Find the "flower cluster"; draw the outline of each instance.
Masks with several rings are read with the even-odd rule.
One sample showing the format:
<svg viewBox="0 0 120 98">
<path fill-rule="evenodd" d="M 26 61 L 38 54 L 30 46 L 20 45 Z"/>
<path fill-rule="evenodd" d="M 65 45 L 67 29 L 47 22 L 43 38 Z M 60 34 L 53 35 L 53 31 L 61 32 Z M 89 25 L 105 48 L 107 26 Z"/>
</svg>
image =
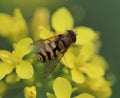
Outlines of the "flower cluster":
<svg viewBox="0 0 120 98">
<path fill-rule="evenodd" d="M 26 60 L 21 59 L 27 54 L 30 53 L 31 49 L 30 48 L 30 43 L 32 43 L 32 40 L 30 38 L 26 38 L 20 41 L 16 44 L 14 46 L 14 51 L 12 53 L 6 50 L 0 50 L 0 60 L 1 58 L 0 67 L 0 80 L 4 78 L 7 74 L 10 74 L 13 70 L 15 67 L 17 75 L 21 78 L 23 79 L 27 79 L 32 77 L 33 75 L 33 68 L 31 64 L 31 63 Z"/>
<path fill-rule="evenodd" d="M 0 96 L 6 91 L 6 87 L 3 81 L 11 83 L 21 82 L 18 80 L 23 79 L 27 79 L 28 81 L 24 83 L 31 81 L 31 83 L 30 84 L 26 84 L 26 86 L 30 85 L 32 87 L 26 87 L 24 88 L 25 98 L 36 98 L 36 96 L 42 96 L 41 94 L 37 95 L 41 89 L 44 91 L 47 91 L 45 89 L 46 83 L 48 87 L 46 87 L 52 91 L 51 85 L 53 85 L 54 94 L 47 92 L 50 91 L 45 92 L 48 98 L 72 98 L 70 97 L 79 98 L 106 98 L 110 97 L 112 93 L 111 86 L 112 83 L 110 81 L 106 80 L 104 76 L 108 67 L 106 60 L 100 55 L 99 56 L 99 51 L 101 43 L 99 39 L 99 34 L 95 31 L 89 27 L 83 26 L 74 27 L 74 22 L 73 18 L 71 14 L 65 7 L 58 9 L 51 17 L 51 27 L 50 24 L 50 13 L 47 9 L 41 8 L 43 9 L 38 9 L 35 13 L 31 23 L 31 31 L 35 33 L 29 34 L 32 35 L 32 39 L 29 37 L 27 37 L 28 33 L 28 28 L 24 19 L 19 9 L 16 9 L 14 13 L 15 13 L 14 17 L 11 16 L 6 14 L 1 13 L 0 16 L 0 24 L 4 24 L 0 26 L 0 35 L 4 36 L 12 42 L 14 42 L 13 45 L 14 48 L 12 52 L 10 52 L 7 50 L 0 50 L 0 81 L 1 79 L 0 86 L 4 87 L 0 91 Z M 62 76 L 60 77 L 56 77 L 56 79 L 53 78 L 55 77 L 49 77 L 45 80 L 41 78 L 40 80 L 40 78 L 37 70 L 39 69 L 39 73 L 42 72 L 43 68 L 39 64 L 39 62 L 33 62 L 27 58 L 24 57 L 32 52 L 31 42 L 33 44 L 33 40 L 44 39 L 46 39 L 55 35 L 61 34 L 65 32 L 67 30 L 73 30 L 76 34 L 76 42 L 70 47 L 61 60 L 61 66 L 56 72 L 56 73 L 62 69 L 62 73 L 58 76 Z M 57 76 L 53 74 L 52 76 Z M 34 75 L 36 77 L 33 77 L 33 73 Z M 32 81 L 29 79 L 33 79 Z"/>
<path fill-rule="evenodd" d="M 77 83 L 83 83 L 85 80 L 85 78 L 83 74 L 87 74 L 89 77 L 94 78 L 98 78 L 104 75 L 105 71 L 106 64 L 105 60 L 101 56 L 96 53 L 98 53 L 100 41 L 98 40 L 99 36 L 95 31 L 88 27 L 82 26 L 75 28 L 73 28 L 74 21 L 73 20 L 72 16 L 69 11 L 65 8 L 61 8 L 54 13 L 52 17 L 52 27 L 54 28 L 55 32 L 53 33 L 49 28 L 44 28 L 47 26 L 45 25 L 39 32 L 39 38 L 44 38 L 42 39 L 48 38 L 55 35 L 54 34 L 54 33 L 57 34 L 64 33 L 66 29 L 67 30 L 70 30 L 68 29 L 75 31 L 76 33 L 77 40 L 75 44 L 76 46 L 70 48 L 65 55 L 66 59 L 63 58 L 62 61 L 66 66 L 67 67 L 71 69 L 72 79 Z M 38 31 L 40 28 L 38 24 L 38 26 L 36 25 L 38 27 Z M 38 13 L 41 14 L 41 13 L 42 12 Z M 45 14 L 45 13 L 46 12 L 42 13 Z M 36 21 L 35 18 L 34 21 Z M 77 56 L 77 60 L 76 58 Z M 97 58 L 97 62 L 96 60 Z M 95 73 L 97 74 L 94 74 Z"/>
<path fill-rule="evenodd" d="M 71 94 L 72 96 L 73 89 L 71 85 L 68 80 L 65 79 L 61 77 L 57 77 L 59 78 L 56 78 L 53 85 L 53 89 L 55 93 L 55 95 L 48 93 L 47 94 L 48 98 L 70 98 Z M 88 93 L 83 93 L 81 94 L 74 97 L 75 98 L 96 98 L 94 96 Z"/>
</svg>

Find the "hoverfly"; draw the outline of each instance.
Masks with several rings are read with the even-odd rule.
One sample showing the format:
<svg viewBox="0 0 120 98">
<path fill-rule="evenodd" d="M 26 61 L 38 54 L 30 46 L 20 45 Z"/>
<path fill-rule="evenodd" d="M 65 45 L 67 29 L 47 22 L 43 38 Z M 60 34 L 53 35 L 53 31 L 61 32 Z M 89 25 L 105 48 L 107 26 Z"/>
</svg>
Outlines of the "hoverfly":
<svg viewBox="0 0 120 98">
<path fill-rule="evenodd" d="M 71 45 L 71 44 L 75 43 L 76 39 L 76 37 L 75 33 L 71 30 L 66 30 L 64 34 L 60 34 L 54 37 L 46 39 L 35 41 L 37 42 L 33 43 L 34 50 L 37 54 L 37 57 L 38 61 L 43 62 L 45 62 L 52 61 L 52 65 L 51 63 L 50 68 L 48 72 L 46 74 L 45 72 L 45 77 L 47 77 L 54 69 L 58 63 L 59 61 L 63 56 L 68 49 Z"/>
</svg>

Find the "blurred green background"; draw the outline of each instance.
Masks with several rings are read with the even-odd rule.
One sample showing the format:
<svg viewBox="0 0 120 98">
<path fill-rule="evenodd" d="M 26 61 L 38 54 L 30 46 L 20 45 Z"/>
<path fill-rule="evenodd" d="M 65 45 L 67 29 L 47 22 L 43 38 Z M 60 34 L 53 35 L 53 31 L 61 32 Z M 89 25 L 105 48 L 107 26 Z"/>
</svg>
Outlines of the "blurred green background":
<svg viewBox="0 0 120 98">
<path fill-rule="evenodd" d="M 120 68 L 120 0 L 0 0 L 0 13 L 8 13 L 12 15 L 13 13 L 14 8 L 20 8 L 22 11 L 23 15 L 29 24 L 29 22 L 33 15 L 35 10 L 40 7 L 48 7 L 52 14 L 57 8 L 65 6 L 66 7 L 70 10 L 73 15 L 73 16 L 75 19 L 75 26 L 83 25 L 88 26 L 96 30 L 100 33 L 102 43 L 102 47 L 100 52 L 106 59 L 109 63 L 109 72 L 111 72 L 115 74 L 117 78 L 117 80 L 114 85 L 113 88 L 113 94 L 111 98 L 119 98 L 120 96 L 119 90 L 120 88 L 120 76 L 119 78 L 120 70 L 119 72 Z M 10 49 L 11 47 L 4 38 L 0 37 L 0 49 Z M 4 44 L 3 42 L 4 39 Z"/>
</svg>

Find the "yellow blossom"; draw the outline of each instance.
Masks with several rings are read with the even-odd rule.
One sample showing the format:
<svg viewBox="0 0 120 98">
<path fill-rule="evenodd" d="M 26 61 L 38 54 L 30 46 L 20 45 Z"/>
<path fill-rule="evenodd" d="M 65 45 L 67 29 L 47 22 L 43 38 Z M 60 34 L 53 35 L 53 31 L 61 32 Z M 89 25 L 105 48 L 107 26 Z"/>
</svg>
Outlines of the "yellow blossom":
<svg viewBox="0 0 120 98">
<path fill-rule="evenodd" d="M 40 8 L 39 10 L 38 8 L 34 15 L 32 21 L 31 25 L 32 29 L 33 34 L 32 32 L 32 34 L 35 40 L 39 40 L 41 35 L 39 34 L 43 34 L 40 32 L 46 32 L 49 37 L 50 37 L 49 33 L 50 34 L 48 29 L 50 28 L 49 24 L 50 20 L 49 22 L 50 18 L 49 20 L 50 16 L 50 13 L 48 9 L 44 8 Z M 46 35 L 45 33 L 43 36 Z"/>
<path fill-rule="evenodd" d="M 85 44 L 92 41 L 97 41 L 95 40 L 99 38 L 98 35 L 99 34 L 96 34 L 94 30 L 88 27 L 80 26 L 82 27 L 79 27 L 75 28 L 77 35 L 77 37 L 78 41 L 77 39 L 76 44 L 81 45 Z"/>
<path fill-rule="evenodd" d="M 6 75 L 12 72 L 13 68 L 13 66 L 11 66 L 8 64 L 4 62 L 2 63 L 0 63 L 0 67 L 1 71 L 0 72 L 0 80 L 6 76 L 4 75 Z"/>
<path fill-rule="evenodd" d="M 54 13 L 53 12 L 51 23 L 52 21 L 52 26 L 54 29 L 56 34 L 64 33 L 65 31 L 66 30 L 71 29 L 76 32 L 76 37 L 77 41 L 75 43 L 76 46 L 72 47 L 73 46 L 69 47 L 72 49 L 68 49 L 68 50 L 65 54 L 65 58 L 66 59 L 62 58 L 62 63 L 65 64 L 66 67 L 70 68 L 70 70 L 72 77 L 73 81 L 75 81 L 77 83 L 83 83 L 85 81 L 85 77 L 84 74 L 85 74 L 91 78 L 97 78 L 103 76 L 105 72 L 105 69 L 101 66 L 103 66 L 101 62 L 99 65 L 93 63 L 97 61 L 93 60 L 97 54 L 96 53 L 96 42 L 98 41 L 99 35 L 92 29 L 88 27 L 82 26 L 75 28 L 73 28 L 74 21 L 72 16 L 70 12 L 65 8 L 64 7 L 59 9 Z M 51 30 L 50 32 L 50 29 L 44 29 L 39 32 L 40 38 L 44 39 L 49 37 L 54 36 L 54 32 L 53 34 Z M 97 74 L 94 74 L 95 73 Z"/>
<path fill-rule="evenodd" d="M 106 67 L 105 69 L 106 64 L 104 59 L 97 55 L 96 55 L 89 61 L 84 63 L 83 61 L 82 63 L 79 61 L 78 60 L 76 64 L 80 64 L 79 65 L 72 69 L 71 68 L 71 73 L 73 81 L 75 81 L 77 83 L 83 83 L 86 79 L 85 80 L 86 75 L 90 77 L 91 78 L 98 78 L 102 77 L 105 73 L 105 71 Z M 84 75 L 85 73 L 85 77 Z"/>
<path fill-rule="evenodd" d="M 76 42 L 72 45 L 69 48 L 62 59 L 61 60 L 62 64 L 60 65 L 66 65 L 64 66 L 59 66 L 55 72 L 54 73 L 56 74 L 54 74 L 49 77 L 44 79 L 40 78 L 43 73 L 43 69 L 48 69 L 46 68 L 50 65 L 46 63 L 45 65 L 49 65 L 44 67 L 44 63 L 33 61 L 34 58 L 30 58 L 35 54 L 29 54 L 32 50 L 33 46 L 29 44 L 33 43 L 33 42 L 31 38 L 23 38 L 27 36 L 28 32 L 27 26 L 25 21 L 19 9 L 15 9 L 14 13 L 14 17 L 7 14 L 0 13 L 0 35 L 1 35 L 9 39 L 14 42 L 18 42 L 13 44 L 13 48 L 14 48 L 12 52 L 10 52 L 6 50 L 0 50 L 0 98 L 2 95 L 6 90 L 6 86 L 4 82 L 1 81 L 4 81 L 9 84 L 13 84 L 17 82 L 21 82 L 20 79 L 25 79 L 27 80 L 23 80 L 24 85 L 29 85 L 34 84 L 38 87 L 37 91 L 35 86 L 27 87 L 24 88 L 24 94 L 25 98 L 34 98 L 44 96 L 44 91 L 49 90 L 54 93 L 48 93 L 50 92 L 46 92 L 47 98 L 106 98 L 110 97 L 112 93 L 111 86 L 111 82 L 107 81 L 103 76 L 104 76 L 107 68 L 108 67 L 106 62 L 104 58 L 103 57 L 99 55 L 99 50 L 100 44 L 97 42 L 101 42 L 99 40 L 99 36 L 96 31 L 95 31 L 91 28 L 84 26 L 82 26 L 74 27 L 74 20 L 72 15 L 67 8 L 63 7 L 54 12 L 52 16 L 51 16 L 49 11 L 45 8 L 38 9 L 34 14 L 31 26 L 31 30 L 33 31 L 31 36 L 32 36 L 34 40 L 53 38 L 57 35 L 59 34 L 63 34 L 67 30 L 72 30 L 75 32 L 76 38 Z M 61 70 L 63 67 L 63 72 L 64 73 L 60 74 L 59 69 Z M 62 77 L 57 77 L 54 81 L 54 79 L 58 74 Z M 35 69 L 35 73 L 34 72 L 32 64 L 33 64 Z M 51 86 L 53 82 L 53 91 L 51 87 Z M 50 17 L 51 17 L 51 26 L 50 25 Z M 39 93 L 38 95 L 37 97 L 37 93 Z"/>
<path fill-rule="evenodd" d="M 23 59 L 24 56 L 31 52 L 31 48 L 30 45 L 32 42 L 33 41 L 29 38 L 26 38 L 22 40 L 17 43 L 14 48 L 15 48 L 13 52 L 12 53 L 8 51 L 4 50 L 0 50 L 0 58 L 2 61 L 0 64 L 0 70 L 1 68 L 0 75 L 0 79 L 4 78 L 7 74 L 11 73 L 14 68 L 16 68 L 16 72 L 19 77 L 23 79 L 27 79 L 32 77 L 33 75 L 33 69 L 31 63 L 24 60 Z"/>
<path fill-rule="evenodd" d="M 35 86 L 30 86 L 32 87 L 25 87 L 24 90 L 24 94 L 25 98 L 36 98 L 37 93 L 36 88 Z"/>
<path fill-rule="evenodd" d="M 98 97 L 96 98 L 109 98 L 111 96 L 112 92 L 111 88 L 109 87 L 111 87 L 111 83 L 103 78 L 103 77 L 95 79 L 90 79 L 90 78 L 85 81 L 84 83 L 79 85 L 78 88 L 83 91 L 88 92 L 90 92 L 94 95 Z"/>
<path fill-rule="evenodd" d="M 55 79 L 53 85 L 53 89 L 55 93 L 55 95 L 50 93 L 47 93 L 47 97 L 50 98 L 71 98 L 72 92 L 73 91 L 72 87 L 70 83 L 67 79 L 60 77 L 59 77 Z M 79 94 L 80 95 L 73 97 L 76 98 L 96 98 L 94 96 L 88 93 L 83 93 Z"/>
<path fill-rule="evenodd" d="M 50 13 L 48 9 L 44 8 L 41 8 L 36 10 L 32 20 L 32 25 L 31 23 L 32 27 L 32 30 L 34 33 L 39 29 L 43 27 L 48 28 L 49 28 L 49 23 Z"/>
<path fill-rule="evenodd" d="M 10 41 L 16 42 L 20 40 L 20 39 L 25 37 L 26 35 L 27 37 L 28 28 L 27 30 L 27 25 L 21 13 L 20 9 L 16 8 L 14 11 L 14 16 L 11 16 L 7 14 L 1 13 L 0 14 L 0 35 L 1 35 L 8 38 L 9 40 L 10 38 Z"/>
</svg>

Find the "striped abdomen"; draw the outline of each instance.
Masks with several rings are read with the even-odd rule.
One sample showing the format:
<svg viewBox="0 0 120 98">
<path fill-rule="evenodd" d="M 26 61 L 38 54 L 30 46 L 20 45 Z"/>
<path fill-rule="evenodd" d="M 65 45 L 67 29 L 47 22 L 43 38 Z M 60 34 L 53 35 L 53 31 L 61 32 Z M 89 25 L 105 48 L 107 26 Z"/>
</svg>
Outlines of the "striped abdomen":
<svg viewBox="0 0 120 98">
<path fill-rule="evenodd" d="M 54 41 L 50 41 L 49 43 L 45 44 L 40 48 L 40 52 L 38 54 L 38 60 L 42 62 L 46 62 L 52 60 L 53 59 L 63 52 L 67 51 L 66 50 L 64 43 L 64 41 L 62 41 L 59 39 L 58 39 Z"/>
</svg>

